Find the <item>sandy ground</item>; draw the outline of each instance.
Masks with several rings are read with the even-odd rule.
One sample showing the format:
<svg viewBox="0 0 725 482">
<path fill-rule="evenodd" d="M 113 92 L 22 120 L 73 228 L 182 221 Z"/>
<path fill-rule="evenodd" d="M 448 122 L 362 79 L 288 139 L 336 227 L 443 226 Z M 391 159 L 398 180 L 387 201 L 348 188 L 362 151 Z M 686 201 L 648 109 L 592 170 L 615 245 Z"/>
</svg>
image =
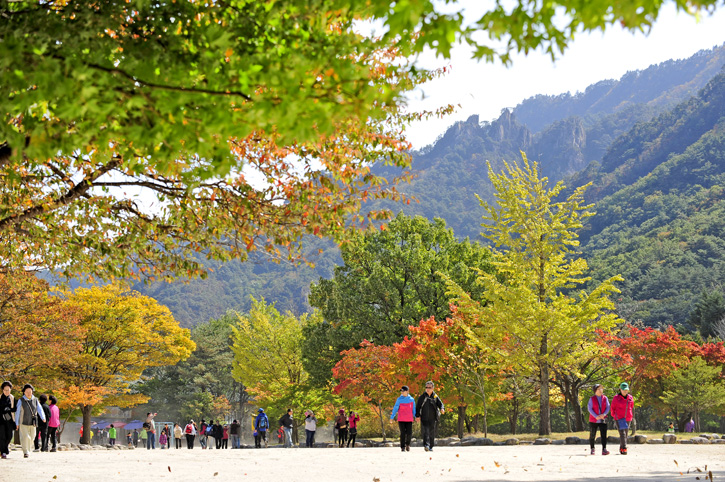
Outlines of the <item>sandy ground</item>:
<svg viewBox="0 0 725 482">
<path fill-rule="evenodd" d="M 401 453 L 398 448 L 315 449 L 285 448 L 209 451 L 181 449 L 175 450 L 74 451 L 51 453 L 31 453 L 29 459 L 23 459 L 21 452 L 12 452 L 9 459 L 0 461 L 0 481 L 85 481 L 102 482 L 119 480 L 220 481 L 361 481 L 370 482 L 403 481 L 574 481 L 595 480 L 608 482 L 621 481 L 671 481 L 706 480 L 706 474 L 696 470 L 711 470 L 714 480 L 725 480 L 725 445 L 630 445 L 630 454 L 626 456 L 612 454 L 591 456 L 587 446 L 436 447 L 434 452 L 426 453 L 422 448 L 412 448 L 410 453 Z"/>
</svg>

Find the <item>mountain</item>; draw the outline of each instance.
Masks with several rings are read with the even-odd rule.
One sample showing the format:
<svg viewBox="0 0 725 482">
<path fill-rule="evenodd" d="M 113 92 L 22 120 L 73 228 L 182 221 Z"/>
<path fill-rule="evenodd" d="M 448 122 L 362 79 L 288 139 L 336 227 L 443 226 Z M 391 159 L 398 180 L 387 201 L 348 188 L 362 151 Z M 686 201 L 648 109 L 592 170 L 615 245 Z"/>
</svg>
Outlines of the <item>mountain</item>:
<svg viewBox="0 0 725 482">
<path fill-rule="evenodd" d="M 622 305 L 630 318 L 641 320 L 648 325 L 685 323 L 702 291 L 725 285 L 725 72 L 715 77 L 694 97 L 649 122 L 638 125 L 613 143 L 601 163 L 593 164 L 570 180 L 571 188 L 589 182 L 593 184 L 587 191 L 587 200 L 595 202 L 597 212 L 582 235 L 583 250 L 590 263 L 595 278 L 600 280 L 617 273 L 624 275 Z"/>
<path fill-rule="evenodd" d="M 617 81 L 601 81 L 580 94 L 528 99 L 512 110 L 504 110 L 498 119 L 488 122 L 475 116 L 451 126 L 436 142 L 412 154 L 415 180 L 399 189 L 420 201 L 409 205 L 380 202 L 370 208 L 388 207 L 394 212 L 443 218 L 459 237 L 479 238 L 482 211 L 475 194 L 490 202 L 493 198 L 486 162 L 499 171 L 505 161 L 520 161 L 520 150 L 541 164 L 542 172 L 553 182 L 564 179 L 571 186 L 594 182 L 587 195 L 597 203 L 597 213 L 582 236 L 583 248 L 597 279 L 619 272 L 626 277 L 620 308 L 651 325 L 663 322 L 684 322 L 694 300 L 703 289 L 723 282 L 723 237 L 720 192 L 722 169 L 722 75 L 716 75 L 725 61 L 725 47 L 719 47 L 680 61 L 670 61 L 626 75 Z M 251 295 L 277 302 L 277 308 L 298 313 L 309 310 L 307 298 L 310 282 L 330 276 L 340 257 L 334 247 L 315 260 L 316 267 L 272 264 L 253 255 L 247 263 L 208 264 L 213 270 L 206 279 L 168 284 L 136 285 L 136 289 L 165 303 L 186 327 L 223 314 L 229 309 L 246 310 Z M 399 173 L 391 167 L 375 167 L 376 173 L 390 178 Z"/>
</svg>

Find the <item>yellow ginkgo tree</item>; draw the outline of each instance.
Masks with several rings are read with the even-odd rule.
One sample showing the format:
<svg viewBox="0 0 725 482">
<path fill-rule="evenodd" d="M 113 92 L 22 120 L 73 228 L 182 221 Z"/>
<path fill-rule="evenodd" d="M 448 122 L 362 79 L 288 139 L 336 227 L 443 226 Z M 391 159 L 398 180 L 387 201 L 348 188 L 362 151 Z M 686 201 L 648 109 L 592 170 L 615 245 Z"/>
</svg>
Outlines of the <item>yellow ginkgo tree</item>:
<svg viewBox="0 0 725 482">
<path fill-rule="evenodd" d="M 66 295 L 65 303 L 81 312 L 81 325 L 85 330 L 80 349 L 74 356 L 58 360 L 59 381 L 64 387 L 59 393 L 59 399 L 71 398 L 83 415 L 83 443 L 89 443 L 91 415 L 94 406 L 131 406 L 148 400 L 144 395 L 130 393 L 129 384 L 139 379 L 146 368 L 156 366 L 172 365 L 187 358 L 195 348 L 188 329 L 181 328 L 167 307 L 161 305 L 154 299 L 129 290 L 124 285 L 113 284 L 102 287 L 80 288 Z"/>
</svg>

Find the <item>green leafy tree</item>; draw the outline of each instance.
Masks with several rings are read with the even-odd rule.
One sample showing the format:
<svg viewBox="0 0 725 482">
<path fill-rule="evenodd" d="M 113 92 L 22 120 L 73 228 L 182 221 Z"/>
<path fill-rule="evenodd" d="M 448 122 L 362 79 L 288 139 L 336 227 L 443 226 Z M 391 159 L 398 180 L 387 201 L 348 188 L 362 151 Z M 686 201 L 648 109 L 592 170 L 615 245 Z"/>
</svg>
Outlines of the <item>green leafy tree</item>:
<svg viewBox="0 0 725 482">
<path fill-rule="evenodd" d="M 358 346 L 364 339 L 382 346 L 401 341 L 409 333 L 408 327 L 417 325 L 421 320 L 432 317 L 443 320 L 450 314 L 450 296 L 446 292 L 445 276 L 450 277 L 467 290 L 477 299 L 481 299 L 481 289 L 475 283 L 478 270 L 491 270 L 489 249 L 466 239 L 460 242 L 440 218 L 432 222 L 419 216 L 410 218 L 400 213 L 378 232 L 355 235 L 341 247 L 343 265 L 336 268 L 332 280 L 322 279 L 311 287 L 309 301 L 312 306 L 319 309 L 324 320 L 308 324 L 305 330 L 304 351 L 305 366 L 317 384 L 324 385 L 329 381 L 333 366 L 341 359 L 340 352 Z"/>
<path fill-rule="evenodd" d="M 667 405 L 672 408 L 673 412 L 692 411 L 695 423 L 695 430 L 700 431 L 700 413 L 715 409 L 722 410 L 725 406 L 725 385 L 721 376 L 722 369 L 718 366 L 710 366 L 700 357 L 695 357 L 690 364 L 673 372 L 667 382 L 670 389 L 664 391 L 660 398 Z"/>
<path fill-rule="evenodd" d="M 618 291 L 613 284 L 622 278 L 614 276 L 587 292 L 578 288 L 588 281 L 586 260 L 576 256 L 577 230 L 582 227 L 582 220 L 591 215 L 590 206 L 581 205 L 585 186 L 578 189 L 564 200 L 556 201 L 563 188 L 561 181 L 552 189 L 547 188 L 547 179 L 539 176 L 538 164 L 529 162 L 523 153 L 523 166 L 506 164 L 505 172 L 496 175 L 489 167 L 489 175 L 496 192 L 496 205 L 480 201 L 486 213 L 483 236 L 491 241 L 494 248 L 494 265 L 497 274 L 482 273 L 478 280 L 482 287 L 485 304 L 477 303 L 478 318 L 485 328 L 480 335 L 473 330 L 472 337 L 482 337 L 484 345 L 493 333 L 505 333 L 509 360 L 518 369 L 537 380 L 539 388 L 540 435 L 551 434 L 550 407 L 550 385 L 554 372 L 566 368 L 574 369 L 584 358 L 605 349 L 603 345 L 597 343 L 599 330 L 610 330 L 619 320 L 612 312 L 614 305 L 607 295 Z M 473 310 L 476 304 L 461 295 L 462 289 L 453 287 L 468 310 Z"/>
<path fill-rule="evenodd" d="M 725 318 L 725 297 L 722 292 L 715 290 L 707 290 L 702 292 L 689 319 L 690 323 L 699 330 L 701 336 L 705 337 L 718 336 L 718 323 Z"/>
</svg>

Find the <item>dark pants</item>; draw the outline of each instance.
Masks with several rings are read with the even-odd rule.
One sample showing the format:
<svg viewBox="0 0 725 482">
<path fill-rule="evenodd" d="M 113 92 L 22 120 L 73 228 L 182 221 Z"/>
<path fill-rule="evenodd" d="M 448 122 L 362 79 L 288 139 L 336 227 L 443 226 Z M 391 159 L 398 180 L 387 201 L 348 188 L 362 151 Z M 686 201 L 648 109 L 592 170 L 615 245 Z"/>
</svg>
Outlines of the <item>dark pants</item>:
<svg viewBox="0 0 725 482">
<path fill-rule="evenodd" d="M 228 439 L 222 439 L 222 449 L 228 449 Z"/>
<path fill-rule="evenodd" d="M 48 427 L 48 440 L 51 445 L 52 443 L 52 448 L 54 451 L 57 447 L 57 431 L 58 427 Z M 47 441 L 46 444 L 46 448 L 48 444 L 48 442 Z"/>
<path fill-rule="evenodd" d="M 175 449 L 180 449 L 182 447 L 182 443 L 181 438 L 175 438 Z"/>
<path fill-rule="evenodd" d="M 217 437 L 216 439 L 215 437 L 215 445 L 216 449 L 221 449 L 222 447 L 222 443 L 223 441 L 221 437 Z"/>
<path fill-rule="evenodd" d="M 6 422 L 0 419 L 0 454 L 7 455 L 9 454 L 9 444 L 13 439 L 13 428 L 14 424 L 10 422 Z"/>
<path fill-rule="evenodd" d="M 430 448 L 434 448 L 435 435 L 436 425 L 436 421 L 425 423 L 421 423 L 421 432 L 424 445 Z"/>
<path fill-rule="evenodd" d="M 267 438 L 267 432 L 265 431 L 258 431 L 258 433 L 255 437 L 255 447 L 257 448 L 261 448 L 261 444 L 263 440 L 264 441 L 266 446 Z"/>
<path fill-rule="evenodd" d="M 46 452 L 47 448 L 47 424 L 39 423 L 37 428 L 38 430 L 38 436 L 34 440 L 34 446 L 36 450 L 41 449 Z"/>
<path fill-rule="evenodd" d="M 347 447 L 350 447 L 351 443 L 353 448 L 355 447 L 355 441 L 357 433 L 357 429 L 355 428 L 350 428 L 349 431 L 349 436 L 347 444 Z"/>
<path fill-rule="evenodd" d="M 155 433 L 151 432 L 148 432 L 148 435 L 146 447 L 148 450 L 153 449 L 155 449 Z"/>
<path fill-rule="evenodd" d="M 194 445 L 195 435 L 191 434 L 186 434 L 187 445 L 187 449 L 193 449 L 194 447 Z"/>
<path fill-rule="evenodd" d="M 314 442 L 315 432 L 316 431 L 306 430 L 306 447 L 311 448 L 314 446 Z"/>
<path fill-rule="evenodd" d="M 344 446 L 347 440 L 348 433 L 348 429 L 346 428 L 340 428 L 339 430 L 339 434 L 338 438 L 339 442 L 339 446 L 342 447 Z"/>
<path fill-rule="evenodd" d="M 620 443 L 620 450 L 623 449 L 627 450 L 628 429 L 619 429 Z"/>
<path fill-rule="evenodd" d="M 413 422 L 398 422 L 401 436 L 400 443 L 401 449 L 405 449 L 405 448 L 410 446 L 411 441 L 412 437 L 412 428 Z"/>
<path fill-rule="evenodd" d="M 590 448 L 593 449 L 595 448 L 595 442 L 597 430 L 599 430 L 601 439 L 602 448 L 606 450 L 607 442 L 607 427 L 606 423 L 596 423 L 590 422 Z"/>
</svg>

